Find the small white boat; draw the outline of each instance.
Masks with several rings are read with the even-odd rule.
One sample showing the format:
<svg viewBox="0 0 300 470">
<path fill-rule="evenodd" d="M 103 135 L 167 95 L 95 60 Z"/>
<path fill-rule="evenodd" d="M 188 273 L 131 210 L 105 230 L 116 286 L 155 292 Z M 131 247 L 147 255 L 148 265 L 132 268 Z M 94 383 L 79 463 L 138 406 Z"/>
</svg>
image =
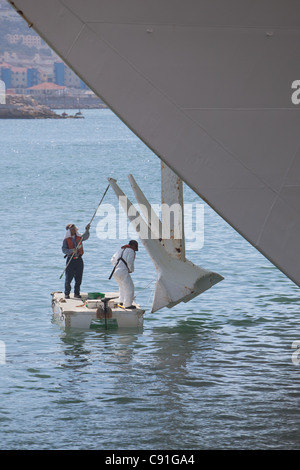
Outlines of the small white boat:
<svg viewBox="0 0 300 470">
<path fill-rule="evenodd" d="M 87 329 L 101 327 L 109 327 L 109 326 L 133 328 L 141 327 L 143 324 L 143 317 L 145 310 L 141 309 L 139 304 L 133 303 L 136 309 L 125 309 L 118 305 L 119 292 L 99 293 L 81 293 L 81 299 L 75 298 L 72 293 L 67 300 L 62 292 L 52 292 L 52 301 L 53 319 L 55 323 L 64 328 L 72 328 Z"/>
</svg>

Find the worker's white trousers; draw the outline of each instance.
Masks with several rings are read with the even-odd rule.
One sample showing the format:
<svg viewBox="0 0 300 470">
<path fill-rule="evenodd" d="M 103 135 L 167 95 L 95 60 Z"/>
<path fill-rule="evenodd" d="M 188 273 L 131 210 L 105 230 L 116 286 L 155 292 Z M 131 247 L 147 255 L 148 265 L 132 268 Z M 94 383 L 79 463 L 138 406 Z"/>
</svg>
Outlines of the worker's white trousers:
<svg viewBox="0 0 300 470">
<path fill-rule="evenodd" d="M 127 269 L 117 269 L 114 274 L 113 276 L 119 286 L 119 302 L 122 303 L 125 308 L 131 306 L 133 302 L 134 296 L 134 285 L 130 275 Z"/>
</svg>

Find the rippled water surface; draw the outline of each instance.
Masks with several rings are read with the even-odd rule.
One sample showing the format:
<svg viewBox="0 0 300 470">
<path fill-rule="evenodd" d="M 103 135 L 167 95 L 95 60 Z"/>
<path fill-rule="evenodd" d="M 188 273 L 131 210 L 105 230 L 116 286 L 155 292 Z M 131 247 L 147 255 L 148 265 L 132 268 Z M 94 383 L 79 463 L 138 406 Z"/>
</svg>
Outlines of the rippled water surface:
<svg viewBox="0 0 300 470">
<path fill-rule="evenodd" d="M 300 368 L 297 351 L 292 348 L 293 342 L 300 340 L 299 321 L 299 289 L 250 246 L 208 207 L 204 206 L 204 247 L 188 249 L 187 259 L 223 275 L 225 280 L 191 302 L 150 314 L 155 275 L 154 266 L 142 246 L 139 251 L 133 276 L 138 302 L 146 308 L 144 327 L 140 330 L 116 330 L 62 331 L 52 320 L 50 291 L 63 290 L 63 279 L 59 279 L 64 267 L 61 246 L 66 223 L 74 221 L 82 231 L 91 218 L 106 187 L 108 175 L 116 178 L 124 191 L 133 199 L 127 175 L 132 173 L 152 203 L 160 203 L 160 165 L 158 159 L 108 110 L 84 110 L 85 120 L 0 120 L 1 147 L 0 151 L 2 247 L 0 323 L 1 382 L 0 397 L 0 447 L 4 449 L 298 449 L 300 436 Z M 124 240 L 100 240 L 95 231 L 100 218 L 95 217 L 90 238 L 85 244 L 85 269 L 82 291 L 115 290 L 114 281 L 107 280 L 111 270 L 110 257 Z M 185 186 L 185 202 L 202 204 L 201 200 Z M 118 206 L 113 190 L 109 190 L 104 202 Z"/>
</svg>

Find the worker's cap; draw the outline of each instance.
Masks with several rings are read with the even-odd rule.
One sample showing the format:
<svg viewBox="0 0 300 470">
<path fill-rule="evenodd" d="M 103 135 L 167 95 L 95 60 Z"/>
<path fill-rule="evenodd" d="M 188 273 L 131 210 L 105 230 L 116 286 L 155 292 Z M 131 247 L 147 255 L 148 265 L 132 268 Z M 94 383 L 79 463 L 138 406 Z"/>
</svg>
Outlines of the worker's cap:
<svg viewBox="0 0 300 470">
<path fill-rule="evenodd" d="M 138 251 L 138 242 L 135 240 L 130 240 L 129 243 L 129 245 L 131 245 L 135 246 L 135 250 Z"/>
<path fill-rule="evenodd" d="M 70 230 L 68 229 L 72 230 L 70 229 L 74 228 L 76 229 L 76 226 L 73 224 L 71 223 L 66 225 L 66 230 Z"/>
</svg>

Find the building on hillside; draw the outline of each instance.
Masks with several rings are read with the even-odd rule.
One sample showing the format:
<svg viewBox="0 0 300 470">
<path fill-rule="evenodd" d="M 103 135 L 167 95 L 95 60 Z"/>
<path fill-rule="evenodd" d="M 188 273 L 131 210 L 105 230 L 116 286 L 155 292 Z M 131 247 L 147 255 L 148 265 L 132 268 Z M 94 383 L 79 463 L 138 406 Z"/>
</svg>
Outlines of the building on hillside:
<svg viewBox="0 0 300 470">
<path fill-rule="evenodd" d="M 36 67 L 28 67 L 30 68 L 22 67 L 14 67 L 3 62 L 0 66 L 0 79 L 4 81 L 7 89 L 11 89 L 12 88 L 18 90 L 22 89 L 22 90 L 40 83 L 47 81 L 47 73 Z"/>
<path fill-rule="evenodd" d="M 24 67 L 12 67 L 11 70 L 11 88 L 19 89 L 23 89 L 27 87 L 27 69 Z"/>
<path fill-rule="evenodd" d="M 89 89 L 79 77 L 68 67 L 62 62 L 55 62 L 51 74 L 46 68 L 42 69 L 36 65 L 25 67 L 17 67 L 4 62 L 0 63 L 0 80 L 4 80 L 7 89 L 13 89 L 18 93 L 23 93 L 35 86 L 40 84 L 52 82 L 59 86 L 75 90 L 81 90 L 85 91 Z"/>
<path fill-rule="evenodd" d="M 37 35 L 7 34 L 6 37 L 9 43 L 12 44 L 17 44 L 19 43 L 28 47 L 32 47 L 41 48 L 43 44 L 41 38 Z"/>
<path fill-rule="evenodd" d="M 65 70 L 64 63 L 62 62 L 55 62 L 54 65 L 54 79 L 55 83 L 61 86 L 63 86 L 65 82 Z"/>
<path fill-rule="evenodd" d="M 47 74 L 40 69 L 35 67 L 29 67 L 31 68 L 27 68 L 27 87 L 31 87 L 47 81 Z"/>
<path fill-rule="evenodd" d="M 88 88 L 84 82 L 63 62 L 59 61 L 58 61 L 54 63 L 54 79 L 56 84 L 63 86 L 63 85 L 69 88 L 85 89 L 87 90 Z"/>
</svg>

